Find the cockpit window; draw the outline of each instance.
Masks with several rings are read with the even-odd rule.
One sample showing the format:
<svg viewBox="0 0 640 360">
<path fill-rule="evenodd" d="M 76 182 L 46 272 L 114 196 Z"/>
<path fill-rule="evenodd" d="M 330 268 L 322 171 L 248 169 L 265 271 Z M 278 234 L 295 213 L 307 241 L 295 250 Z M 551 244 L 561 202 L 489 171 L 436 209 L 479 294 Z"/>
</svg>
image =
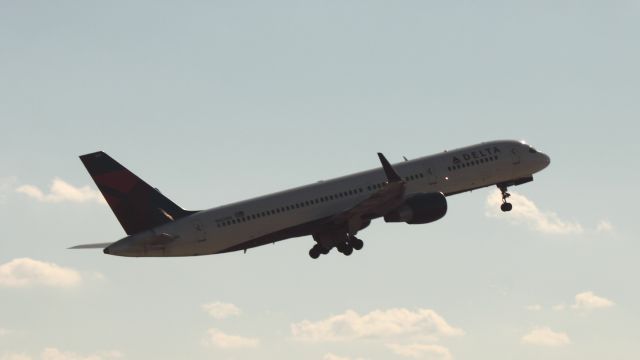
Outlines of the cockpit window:
<svg viewBox="0 0 640 360">
<path fill-rule="evenodd" d="M 537 153 L 537 150 L 535 148 L 531 147 L 530 146 L 529 151 L 531 153 L 535 153 L 533 154 Z"/>
</svg>

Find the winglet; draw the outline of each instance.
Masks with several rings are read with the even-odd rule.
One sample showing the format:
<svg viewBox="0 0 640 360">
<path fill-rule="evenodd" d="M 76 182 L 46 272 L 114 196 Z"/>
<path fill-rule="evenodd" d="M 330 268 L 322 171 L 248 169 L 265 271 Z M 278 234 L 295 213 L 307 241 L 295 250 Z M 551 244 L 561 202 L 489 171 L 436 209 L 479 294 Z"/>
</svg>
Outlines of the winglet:
<svg viewBox="0 0 640 360">
<path fill-rule="evenodd" d="M 382 153 L 378 153 L 378 156 L 381 162 L 388 181 L 389 183 L 394 182 L 401 182 L 402 180 Z"/>
</svg>

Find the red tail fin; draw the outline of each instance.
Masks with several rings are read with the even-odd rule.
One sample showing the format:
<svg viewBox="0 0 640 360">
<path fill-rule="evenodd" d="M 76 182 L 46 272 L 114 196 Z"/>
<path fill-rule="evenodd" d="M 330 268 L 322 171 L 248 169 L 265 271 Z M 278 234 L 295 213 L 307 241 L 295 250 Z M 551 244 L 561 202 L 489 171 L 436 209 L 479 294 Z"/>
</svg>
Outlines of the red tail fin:
<svg viewBox="0 0 640 360">
<path fill-rule="evenodd" d="M 103 152 L 101 151 L 80 156 L 81 160 L 101 192 L 127 234 L 132 235 L 184 217 L 195 212 L 187 211 L 181 208 L 127 169 Z"/>
</svg>

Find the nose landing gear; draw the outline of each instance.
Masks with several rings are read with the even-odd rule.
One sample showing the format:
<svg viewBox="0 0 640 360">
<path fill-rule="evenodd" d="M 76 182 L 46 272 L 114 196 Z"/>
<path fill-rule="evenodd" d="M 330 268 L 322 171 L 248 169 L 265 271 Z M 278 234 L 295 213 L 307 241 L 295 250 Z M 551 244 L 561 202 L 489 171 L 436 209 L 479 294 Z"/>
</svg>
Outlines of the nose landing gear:
<svg viewBox="0 0 640 360">
<path fill-rule="evenodd" d="M 507 200 L 511 195 L 506 191 L 508 190 L 506 186 L 502 185 L 498 185 L 498 187 L 502 194 L 502 204 L 500 207 L 501 211 L 506 212 L 508 212 L 512 210 L 513 206 L 511 203 L 507 202 Z"/>
</svg>

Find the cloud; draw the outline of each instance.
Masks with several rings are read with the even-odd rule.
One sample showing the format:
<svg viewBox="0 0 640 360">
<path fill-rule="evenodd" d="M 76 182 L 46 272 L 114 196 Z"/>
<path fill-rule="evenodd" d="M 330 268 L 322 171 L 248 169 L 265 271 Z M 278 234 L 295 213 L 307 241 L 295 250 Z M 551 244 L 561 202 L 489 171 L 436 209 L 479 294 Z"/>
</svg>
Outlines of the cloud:
<svg viewBox="0 0 640 360">
<path fill-rule="evenodd" d="M 3 354 L 0 358 L 0 360 L 31 360 L 33 359 L 29 356 L 23 353 L 6 353 L 8 354 Z"/>
<path fill-rule="evenodd" d="M 601 297 L 597 296 L 590 291 L 580 293 L 575 296 L 575 302 L 572 306 L 573 309 L 580 310 L 591 310 L 611 307 L 615 305 L 615 303 L 608 299 Z"/>
<path fill-rule="evenodd" d="M 534 230 L 542 233 L 555 235 L 574 234 L 584 233 L 582 225 L 576 222 L 572 222 L 563 220 L 554 212 L 543 211 L 538 208 L 535 203 L 524 196 L 517 193 L 511 192 L 511 196 L 509 200 L 513 205 L 513 211 L 506 213 L 501 212 L 499 208 L 501 203 L 501 193 L 497 190 L 488 195 L 486 202 L 486 215 L 490 217 L 497 217 L 507 219 L 513 223 L 518 224 L 525 224 Z"/>
<path fill-rule="evenodd" d="M 314 322 L 306 320 L 291 325 L 292 334 L 294 339 L 302 341 L 316 342 L 339 341 L 348 341 L 369 338 L 385 338 L 397 336 L 411 336 L 435 338 L 439 336 L 455 336 L 465 334 L 462 330 L 451 326 L 439 315 L 435 311 L 428 309 L 420 309 L 416 311 L 400 308 L 394 308 L 386 310 L 375 310 L 363 316 L 352 310 L 348 310 L 344 313 L 330 317 L 326 319 Z"/>
<path fill-rule="evenodd" d="M 12 331 L 4 328 L 0 328 L 0 337 L 8 335 L 12 333 Z"/>
<path fill-rule="evenodd" d="M 230 303 L 215 302 L 211 303 L 202 305 L 202 309 L 206 312 L 211 316 L 217 319 L 222 319 L 234 316 L 237 316 L 241 314 L 240 308 L 233 304 Z"/>
<path fill-rule="evenodd" d="M 571 343 L 570 339 L 566 333 L 552 331 L 549 327 L 538 327 L 523 336 L 521 340 L 523 343 L 533 345 L 540 346 L 555 347 L 567 345 Z"/>
<path fill-rule="evenodd" d="M 328 353 L 324 355 L 323 360 L 364 360 L 361 358 L 354 358 L 342 356 L 339 356 L 332 353 Z"/>
<path fill-rule="evenodd" d="M 449 350 L 444 346 L 432 344 L 424 344 L 415 343 L 406 345 L 396 344 L 387 344 L 387 347 L 397 354 L 404 357 L 433 359 L 444 360 L 449 360 L 453 358 Z"/>
<path fill-rule="evenodd" d="M 601 220 L 597 225 L 596 229 L 598 232 L 605 233 L 613 232 L 614 229 L 612 224 L 610 221 L 606 220 Z"/>
<path fill-rule="evenodd" d="M 350 358 L 348 357 L 339 356 L 331 353 L 328 353 L 324 355 L 323 360 L 350 360 Z"/>
<path fill-rule="evenodd" d="M 591 291 L 587 291 L 575 295 L 575 303 L 570 306 L 570 307 L 565 304 L 558 304 L 553 306 L 552 309 L 555 311 L 563 311 L 569 308 L 580 311 L 589 311 L 611 307 L 615 305 L 614 301 L 596 295 Z"/>
<path fill-rule="evenodd" d="M 41 360 L 100 360 L 115 359 L 119 359 L 123 357 L 122 353 L 115 351 L 111 351 L 87 355 L 82 355 L 72 352 L 62 351 L 56 348 L 47 348 L 42 351 L 41 356 Z"/>
<path fill-rule="evenodd" d="M 230 335 L 226 334 L 219 330 L 214 328 L 210 328 L 207 332 L 207 337 L 205 341 L 205 345 L 216 347 L 222 349 L 230 349 L 253 348 L 258 347 L 260 343 L 259 339 L 255 338 L 251 338 L 234 335 Z"/>
<path fill-rule="evenodd" d="M 123 358 L 123 354 L 118 351 L 109 351 L 86 355 L 82 355 L 75 353 L 61 350 L 51 347 L 49 348 L 45 348 L 41 353 L 39 359 L 42 360 L 102 360 L 119 359 Z M 28 355 L 23 353 L 9 353 L 2 356 L 0 360 L 30 360 L 35 359 Z"/>
<path fill-rule="evenodd" d="M 39 188 L 33 185 L 25 184 L 16 188 L 16 192 L 21 193 L 29 197 L 38 201 L 51 203 L 68 202 L 78 203 L 93 202 L 103 204 L 107 204 L 100 192 L 92 189 L 88 186 L 76 187 L 58 178 L 54 178 L 50 187 L 49 193 L 45 193 Z"/>
<path fill-rule="evenodd" d="M 79 272 L 73 269 L 60 266 L 52 263 L 44 262 L 28 258 L 19 258 L 10 261 L 4 264 L 0 265 L 0 287 L 28 287 L 33 286 L 64 287 L 72 287 L 81 284 L 81 276 Z"/>
<path fill-rule="evenodd" d="M 525 306 L 525 309 L 528 311 L 538 311 L 542 310 L 542 306 L 538 304 L 533 304 L 535 305 L 529 305 Z"/>
</svg>

